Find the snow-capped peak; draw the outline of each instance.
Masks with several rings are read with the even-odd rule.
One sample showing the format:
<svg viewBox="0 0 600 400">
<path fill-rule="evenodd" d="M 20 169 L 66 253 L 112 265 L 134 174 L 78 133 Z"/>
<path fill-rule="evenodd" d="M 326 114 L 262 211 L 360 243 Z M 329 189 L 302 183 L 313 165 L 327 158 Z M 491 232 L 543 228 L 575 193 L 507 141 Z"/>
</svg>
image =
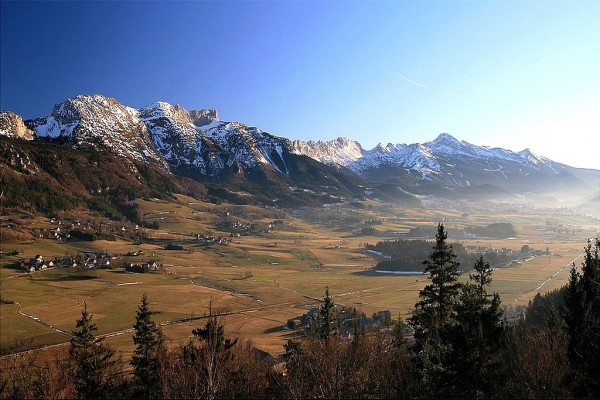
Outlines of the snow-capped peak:
<svg viewBox="0 0 600 400">
<path fill-rule="evenodd" d="M 292 144 L 293 152 L 297 154 L 306 155 L 321 162 L 331 164 L 346 165 L 364 156 L 364 151 L 359 143 L 345 137 L 339 137 L 329 141 L 307 141 L 295 140 Z"/>
<path fill-rule="evenodd" d="M 533 152 L 528 148 L 527 148 L 517 153 L 521 156 L 521 157 L 525 159 L 529 162 L 537 165 L 538 164 L 544 162 L 543 158 L 539 156 Z"/>
<path fill-rule="evenodd" d="M 165 165 L 153 147 L 146 127 L 139 117 L 139 113 L 131 108 L 123 105 L 113 98 L 96 94 L 94 95 L 80 95 L 72 99 L 67 100 L 54 106 L 52 113 L 47 117 L 39 118 L 29 122 L 37 137 L 62 137 L 75 146 L 86 146 L 107 148 L 122 156 L 142 161 L 152 161 Z"/>
<path fill-rule="evenodd" d="M 444 184 L 461 186 L 510 180 L 515 177 L 539 174 L 560 174 L 562 166 L 527 149 L 517 153 L 509 150 L 474 145 L 457 139 L 448 133 L 439 134 L 432 142 L 408 144 L 380 143 L 371 150 L 366 150 L 356 141 L 343 137 L 327 141 L 290 141 L 242 123 L 219 121 L 216 109 L 188 111 L 184 107 L 159 101 L 137 110 L 121 104 L 115 99 L 100 95 L 81 95 L 56 105 L 50 116 L 26 122 L 27 127 L 35 131 L 35 136 L 59 137 L 76 147 L 85 146 L 108 148 L 116 153 L 135 160 L 157 162 L 163 165 L 216 177 L 222 172 L 242 174 L 249 168 L 271 167 L 284 174 L 289 174 L 289 153 L 305 155 L 325 163 L 345 166 L 364 178 L 376 180 L 397 179 L 402 176 L 417 180 L 439 181 Z"/>
</svg>

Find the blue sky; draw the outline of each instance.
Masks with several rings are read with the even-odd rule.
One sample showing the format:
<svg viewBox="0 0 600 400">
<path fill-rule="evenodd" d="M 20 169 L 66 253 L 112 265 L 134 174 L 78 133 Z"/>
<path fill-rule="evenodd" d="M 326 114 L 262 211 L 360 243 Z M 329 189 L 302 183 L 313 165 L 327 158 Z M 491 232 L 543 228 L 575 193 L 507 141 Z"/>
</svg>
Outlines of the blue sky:
<svg viewBox="0 0 600 400">
<path fill-rule="evenodd" d="M 212 2 L 31 2 L 1 1 L 0 106 L 28 118 L 49 115 L 53 105 L 78 94 L 104 94 L 136 108 L 161 100 L 182 105 L 188 109 L 217 108 L 222 120 L 237 120 L 289 139 L 328 140 L 344 135 L 371 149 L 379 142 L 403 143 L 428 142 L 444 131 L 470 143 L 520 150 L 528 147 L 538 154 L 573 166 L 600 168 L 600 1 L 589 1 L 437 1 Z"/>
</svg>

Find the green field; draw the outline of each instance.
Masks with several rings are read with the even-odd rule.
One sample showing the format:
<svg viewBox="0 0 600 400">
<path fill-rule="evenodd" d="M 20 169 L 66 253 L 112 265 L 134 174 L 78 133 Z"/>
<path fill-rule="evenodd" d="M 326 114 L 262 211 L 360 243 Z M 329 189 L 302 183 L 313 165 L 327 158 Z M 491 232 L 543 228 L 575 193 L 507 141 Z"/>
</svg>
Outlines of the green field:
<svg viewBox="0 0 600 400">
<path fill-rule="evenodd" d="M 72 330 L 85 300 L 101 335 L 131 328 L 140 299 L 146 292 L 157 321 L 165 322 L 206 315 L 209 306 L 226 313 L 226 332 L 230 335 L 254 340 L 256 346 L 275 354 L 281 352 L 283 345 L 293 332 L 284 329 L 287 320 L 297 318 L 314 306 L 328 286 L 336 303 L 354 307 L 368 315 L 381 310 L 390 310 L 392 315 L 407 318 L 427 280 L 424 275 L 408 276 L 378 274 L 367 270 L 378 261 L 361 251 L 363 244 L 396 238 L 395 234 L 418 226 L 434 227 L 442 220 L 449 230 L 498 222 L 512 222 L 519 235 L 511 240 L 461 239 L 461 244 L 518 250 L 525 244 L 536 249 L 549 248 L 551 255 L 536 258 L 516 266 L 496 269 L 492 289 L 500 294 L 504 305 L 526 305 L 538 291 L 544 292 L 561 287 L 568 281 L 569 268 L 563 268 L 581 253 L 588 237 L 595 235 L 597 227 L 584 216 L 536 213 L 507 215 L 471 214 L 450 210 L 421 209 L 414 210 L 373 203 L 362 209 L 314 209 L 306 219 L 293 218 L 279 210 L 246 206 L 212 205 L 178 195 L 178 202 L 138 200 L 148 220 L 157 219 L 160 230 L 146 230 L 146 236 L 177 240 L 184 250 L 166 250 L 160 242 L 135 245 L 132 237 L 122 236 L 116 241 L 62 242 L 52 239 L 3 242 L 0 272 L 2 299 L 16 303 L 0 305 L 0 353 L 5 354 L 17 349 L 34 348 L 68 341 L 68 337 L 52 330 L 38 321 L 20 314 L 18 310 L 65 331 Z M 88 249 L 109 250 L 116 256 L 108 269 L 92 269 L 76 272 L 69 268 L 53 269 L 26 274 L 14 268 L 15 263 L 39 253 L 48 259 Z M 218 230 L 222 220 L 234 218 L 238 221 L 267 223 L 276 219 L 284 219 L 286 223 L 269 231 L 232 237 L 227 245 L 198 242 L 190 233 L 229 237 L 229 232 Z M 163 327 L 170 344 L 184 343 L 201 321 L 189 321 Z M 122 262 L 138 262 L 153 260 L 164 265 L 160 273 L 125 273 Z M 126 354 L 133 348 L 130 332 L 107 340 Z M 381 219 L 373 236 L 357 236 L 365 220 Z M 550 230 L 548 221 L 556 221 L 564 226 L 578 226 L 565 233 Z M 36 218 L 24 223 L 24 227 L 53 226 L 46 219 Z M 137 257 L 123 255 L 143 249 L 144 255 Z M 11 250 L 19 250 L 22 254 L 8 255 Z"/>
</svg>

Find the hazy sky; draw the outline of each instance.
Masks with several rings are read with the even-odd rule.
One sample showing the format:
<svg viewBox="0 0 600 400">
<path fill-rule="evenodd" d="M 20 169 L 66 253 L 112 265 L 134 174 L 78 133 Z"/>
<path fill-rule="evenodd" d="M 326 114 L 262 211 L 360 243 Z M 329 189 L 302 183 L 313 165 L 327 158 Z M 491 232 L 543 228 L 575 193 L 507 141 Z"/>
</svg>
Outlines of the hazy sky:
<svg viewBox="0 0 600 400">
<path fill-rule="evenodd" d="M 161 100 L 179 104 L 188 109 L 217 108 L 222 120 L 234 120 L 257 126 L 273 134 L 294 139 L 329 140 L 342 135 L 357 140 L 367 149 L 379 143 L 425 143 L 444 131 L 473 144 L 503 147 L 516 151 L 529 147 L 536 153 L 573 166 L 600 168 L 600 1 L 414 1 L 226 2 L 14 2 L 1 0 L 1 108 L 11 110 L 27 118 L 49 115 L 53 105 L 76 95 L 100 93 L 137 108 Z"/>
</svg>

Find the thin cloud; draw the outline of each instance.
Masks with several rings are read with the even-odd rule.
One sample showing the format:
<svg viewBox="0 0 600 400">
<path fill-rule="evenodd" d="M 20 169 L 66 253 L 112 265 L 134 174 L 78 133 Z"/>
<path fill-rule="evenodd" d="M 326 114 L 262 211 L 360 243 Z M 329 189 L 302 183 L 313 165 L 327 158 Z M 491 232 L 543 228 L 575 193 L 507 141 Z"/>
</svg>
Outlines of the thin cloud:
<svg viewBox="0 0 600 400">
<path fill-rule="evenodd" d="M 461 90 L 455 87 L 451 87 L 452 89 L 459 93 L 464 95 L 465 93 Z"/>
<path fill-rule="evenodd" d="M 407 77 L 400 74 L 396 74 L 396 76 L 406 81 L 407 82 L 420 87 L 424 88 L 428 90 L 432 90 L 427 86 L 411 79 Z"/>
</svg>

